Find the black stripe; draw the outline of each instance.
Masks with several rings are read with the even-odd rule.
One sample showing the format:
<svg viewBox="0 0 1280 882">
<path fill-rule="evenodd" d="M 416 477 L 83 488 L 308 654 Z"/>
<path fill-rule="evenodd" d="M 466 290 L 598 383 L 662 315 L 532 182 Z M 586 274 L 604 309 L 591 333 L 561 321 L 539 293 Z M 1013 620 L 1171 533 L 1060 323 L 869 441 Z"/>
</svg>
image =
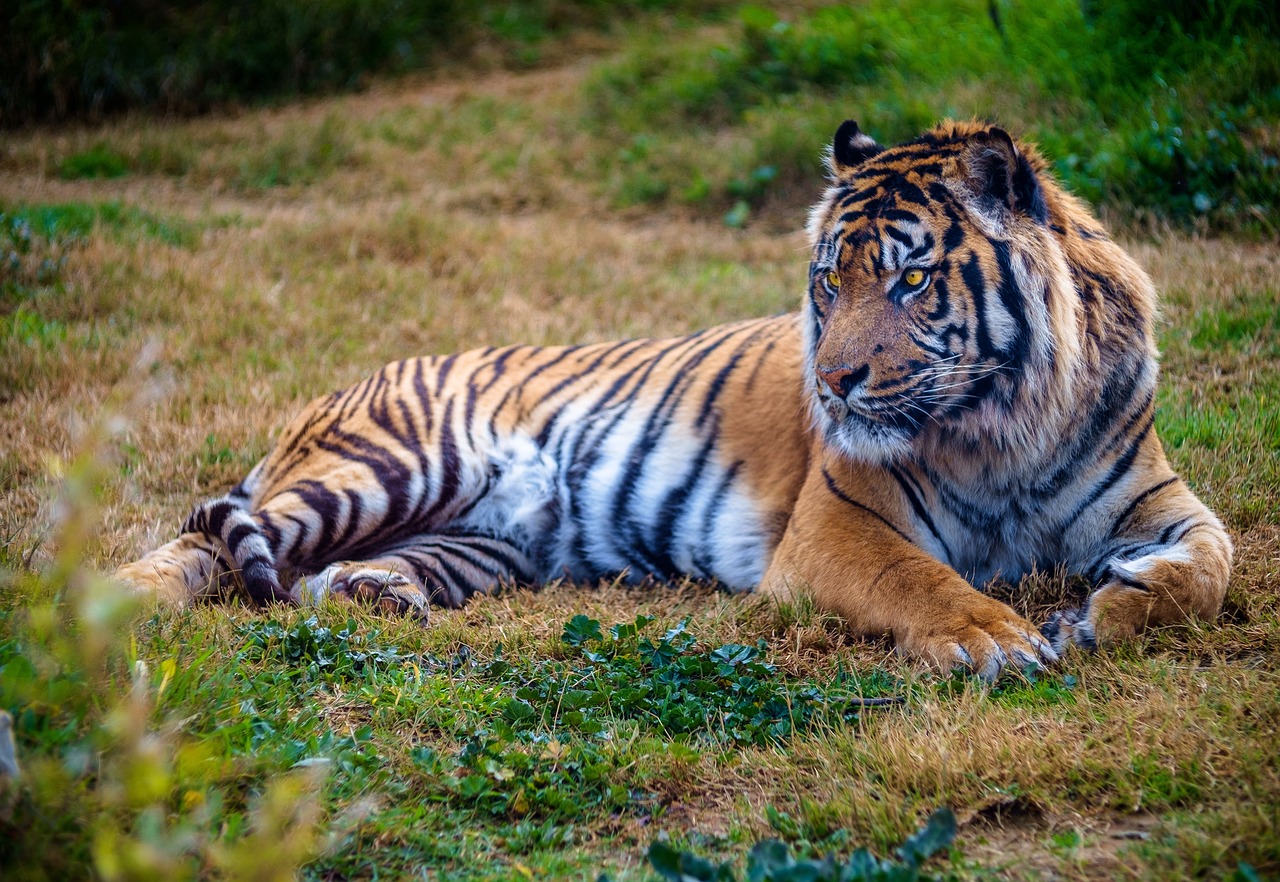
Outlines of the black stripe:
<svg viewBox="0 0 1280 882">
<path fill-rule="evenodd" d="M 205 519 L 206 529 L 215 536 L 221 538 L 224 523 L 233 510 L 239 510 L 234 504 L 224 500 L 220 501 L 205 509 L 206 515 Z"/>
<path fill-rule="evenodd" d="M 914 544 L 908 536 L 882 515 L 865 505 L 854 500 L 841 490 L 828 470 L 823 466 L 822 470 L 825 481 L 830 492 L 847 504 L 856 509 L 872 516 L 881 522 L 908 543 Z"/>
<path fill-rule="evenodd" d="M 643 475 L 651 453 L 672 422 L 672 416 L 693 384 L 698 366 L 733 337 L 733 333 L 725 333 L 684 354 L 684 361 L 673 368 L 673 378 L 667 385 L 656 406 L 652 409 L 640 434 L 629 450 L 626 461 L 627 465 L 614 494 L 611 514 L 613 523 L 618 526 L 626 548 L 643 552 L 644 546 L 641 524 L 629 514 L 638 483 Z M 644 554 L 644 565 L 655 570 L 663 569 L 663 560 Z"/>
<path fill-rule="evenodd" d="M 238 557 L 239 546 L 249 537 L 259 534 L 255 525 L 244 523 L 240 523 L 232 528 L 225 540 L 229 551 L 233 557 Z"/>
<path fill-rule="evenodd" d="M 497 580 L 505 576 L 520 580 L 525 578 L 518 567 L 510 556 L 486 545 L 453 541 L 440 541 L 439 545 L 477 570 L 487 574 Z"/>
<path fill-rule="evenodd" d="M 954 559 L 949 547 L 939 531 L 923 503 L 922 498 L 924 494 L 923 489 L 915 480 L 914 476 L 907 476 L 895 466 L 890 466 L 890 473 L 896 480 L 906 496 L 918 518 L 923 522 L 933 536 L 942 545 L 948 564 Z"/>
<path fill-rule="evenodd" d="M 1082 513 L 1114 486 L 1128 473 L 1142 445 L 1153 426 L 1153 420 L 1149 417 L 1143 427 L 1123 455 L 1116 462 L 1105 478 L 1098 484 L 1088 498 L 1080 504 L 1064 524 L 1062 529 L 1064 533 L 1072 526 Z"/>
<path fill-rule="evenodd" d="M 886 224 L 883 228 L 886 234 L 903 245 L 912 248 L 915 244 L 914 239 L 896 227 L 890 224 Z"/>
<path fill-rule="evenodd" d="M 974 253 L 961 268 L 961 276 L 973 299 L 974 305 L 976 333 L 975 340 L 980 356 L 985 359 L 997 358 L 999 354 L 991 339 L 987 328 L 985 314 L 985 296 L 986 280 L 978 256 Z"/>
<path fill-rule="evenodd" d="M 564 348 L 554 357 L 528 372 L 522 375 L 520 379 L 509 386 L 501 399 L 490 415 L 489 427 L 492 435 L 496 430 L 496 420 L 512 397 L 519 394 L 530 382 L 552 367 L 560 363 L 571 355 L 579 351 L 583 347 L 577 346 L 569 346 Z M 575 379 L 577 375 L 569 377 L 570 380 Z"/>
<path fill-rule="evenodd" d="M 460 556 L 443 549 L 435 555 L 436 564 L 447 578 L 453 582 L 453 586 L 464 602 L 486 586 L 478 585 L 463 572 L 455 562 L 449 560 L 446 556 L 451 554 L 461 560 Z M 462 559 L 462 564 L 466 566 L 466 561 Z"/>
<path fill-rule="evenodd" d="M 1117 536 L 1128 520 L 1142 503 L 1154 494 L 1179 480 L 1177 476 L 1173 476 L 1149 488 L 1136 496 L 1114 521 L 1109 534 L 1113 538 Z"/>
<path fill-rule="evenodd" d="M 1009 244 L 996 240 L 990 240 L 1001 276 L 997 290 L 1000 300 L 1006 311 L 1015 321 L 1017 328 L 1014 338 L 1003 353 L 1005 360 L 1011 361 L 1014 372 L 1010 375 L 1016 379 L 1019 375 L 1017 370 L 1025 360 L 1030 350 L 1030 327 L 1025 312 L 1024 296 L 1018 285 L 1012 262 Z"/>
</svg>

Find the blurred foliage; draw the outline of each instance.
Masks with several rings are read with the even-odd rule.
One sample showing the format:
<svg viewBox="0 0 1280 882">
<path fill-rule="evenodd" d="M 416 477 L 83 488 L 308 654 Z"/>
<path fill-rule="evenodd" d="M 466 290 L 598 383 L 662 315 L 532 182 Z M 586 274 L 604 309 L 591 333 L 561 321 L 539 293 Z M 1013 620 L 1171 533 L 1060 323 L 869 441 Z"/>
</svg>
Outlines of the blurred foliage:
<svg viewBox="0 0 1280 882">
<path fill-rule="evenodd" d="M 956 819 L 950 809 L 942 808 L 934 812 L 923 827 L 903 842 L 892 859 L 878 859 L 865 847 L 854 851 L 846 861 L 829 855 L 822 859 L 795 859 L 784 843 L 776 840 L 764 840 L 756 844 L 748 854 L 746 878 L 752 882 L 921 882 L 942 877 L 922 871 L 922 865 L 932 856 L 948 848 L 956 836 Z M 680 851 L 661 841 L 652 843 L 647 855 L 651 865 L 661 879 L 671 882 L 738 882 L 732 862 L 717 864 L 685 851 Z"/>
<path fill-rule="evenodd" d="M 1280 201 L 1280 143 L 1280 13 L 1274 4 L 1235 2 L 1085 4 L 1072 0 L 1050 0 L 1034 5 L 1003 0 L 908 0 L 897 4 L 840 5 L 785 16 L 757 6 L 744 7 L 727 39 L 653 37 L 600 67 L 586 89 L 588 116 L 599 131 L 647 139 L 645 152 L 620 152 L 615 193 L 621 203 L 711 199 L 734 207 L 729 222 L 739 226 L 747 209 L 776 188 L 797 187 L 818 173 L 817 156 L 841 115 L 857 118 L 863 129 L 887 143 L 911 138 L 943 116 L 995 118 L 1041 143 L 1066 185 L 1089 200 L 1183 221 L 1275 232 Z M 695 157 L 691 144 L 715 134 L 730 145 L 731 162 Z M 741 192 L 744 167 L 778 172 L 746 196 Z"/>
<path fill-rule="evenodd" d="M 570 27 L 600 27 L 618 18 L 653 9 L 715 8 L 717 0 L 527 0 L 523 2 L 431 0 L 208 0 L 177 4 L 145 0 L 21 0 L 6 9 L 4 28 L 0 28 L 0 126 L 31 120 L 85 117 L 135 108 L 182 113 L 198 112 L 215 105 L 273 96 L 289 96 L 356 86 L 366 74 L 417 69 L 445 54 L 456 54 L 482 41 L 498 41 L 515 63 L 537 60 L 536 44 L 548 35 Z"/>
<path fill-rule="evenodd" d="M 459 11 L 455 0 L 327 0 L 297 4 L 284 0 L 235 0 L 174 4 L 142 0 L 85 3 L 51 0 L 19 3 L 0 42 L 0 117 L 9 123 L 39 117 L 61 118 L 138 107 L 184 112 L 243 97 L 297 93 L 352 85 L 364 71 L 413 67 L 446 36 Z"/>
<path fill-rule="evenodd" d="M 182 733 L 182 726 L 156 720 L 156 704 L 177 673 L 171 659 L 154 672 L 137 655 L 136 639 L 129 636 L 138 600 L 82 564 L 99 516 L 96 504 L 108 472 L 108 448 L 125 423 L 117 413 L 137 410 L 151 394 L 145 388 L 133 402 L 110 402 L 102 419 L 84 432 L 76 454 L 58 466 L 62 477 L 54 558 L 40 571 L 7 568 L 19 562 L 0 560 L 0 708 L 11 711 L 20 773 L 0 778 L 0 876 L 11 881 L 96 877 L 106 880 L 180 880 L 200 876 L 278 881 L 295 878 L 297 868 L 321 851 L 320 804 L 313 796 L 321 786 L 323 768 L 313 767 L 267 777 L 220 759 Z"/>
<path fill-rule="evenodd" d="M 55 231 L 25 210 L 7 210 L 0 206 L 0 311 L 10 304 L 28 299 L 40 289 L 59 284 L 66 259 L 66 249 L 76 243 L 78 238 L 75 231 Z"/>
</svg>

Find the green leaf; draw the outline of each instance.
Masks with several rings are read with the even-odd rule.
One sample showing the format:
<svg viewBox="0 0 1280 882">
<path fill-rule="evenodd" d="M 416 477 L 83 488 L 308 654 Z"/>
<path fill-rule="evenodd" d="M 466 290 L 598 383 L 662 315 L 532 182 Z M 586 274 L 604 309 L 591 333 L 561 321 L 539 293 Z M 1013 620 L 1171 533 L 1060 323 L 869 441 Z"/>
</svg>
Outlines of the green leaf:
<svg viewBox="0 0 1280 882">
<path fill-rule="evenodd" d="M 1260 882 L 1260 876 L 1253 866 L 1245 862 L 1239 862 L 1236 871 L 1234 875 L 1234 879 L 1240 882 Z"/>
<path fill-rule="evenodd" d="M 935 853 L 950 846 L 956 836 L 956 818 L 948 807 L 941 807 L 934 811 L 924 826 L 904 842 L 897 851 L 898 857 L 912 867 L 917 867 Z"/>
<path fill-rule="evenodd" d="M 502 713 L 504 719 L 513 724 L 523 722 L 531 719 L 536 716 L 536 711 L 529 702 L 518 699 L 512 699 L 507 702 L 504 707 Z"/>
<path fill-rule="evenodd" d="M 613 626 L 610 630 L 610 634 L 616 642 L 635 636 L 648 625 L 655 620 L 651 617 L 639 613 L 633 623 L 620 623 Z"/>
<path fill-rule="evenodd" d="M 780 871 L 788 867 L 794 866 L 794 862 L 789 853 L 787 846 L 779 840 L 768 839 L 759 841 L 752 849 L 748 858 L 747 879 L 751 882 L 762 882 L 775 878 Z"/>
<path fill-rule="evenodd" d="M 562 641 L 572 646 L 579 647 L 590 640 L 598 641 L 603 639 L 599 621 L 590 618 L 582 614 L 574 616 L 566 625 L 562 635 Z"/>
<path fill-rule="evenodd" d="M 648 850 L 648 858 L 655 871 L 664 879 L 674 882 L 735 882 L 730 864 L 717 865 L 689 853 L 677 851 L 666 843 L 653 842 Z"/>
<path fill-rule="evenodd" d="M 745 226 L 750 215 L 750 204 L 745 200 L 739 199 L 729 211 L 724 215 L 723 220 L 724 224 L 730 228 L 739 229 Z"/>
</svg>

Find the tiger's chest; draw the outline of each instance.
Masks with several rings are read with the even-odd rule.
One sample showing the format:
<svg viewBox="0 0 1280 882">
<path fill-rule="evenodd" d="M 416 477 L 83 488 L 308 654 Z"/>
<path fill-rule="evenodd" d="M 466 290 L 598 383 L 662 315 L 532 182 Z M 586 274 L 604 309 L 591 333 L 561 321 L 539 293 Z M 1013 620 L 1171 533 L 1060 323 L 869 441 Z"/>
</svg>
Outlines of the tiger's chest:
<svg viewBox="0 0 1280 882">
<path fill-rule="evenodd" d="M 1071 535 L 1063 528 L 1059 500 L 1037 498 L 1031 494 L 992 491 L 978 492 L 962 490 L 940 482 L 934 484 L 914 484 L 907 508 L 913 530 L 923 547 L 934 557 L 950 565 L 977 588 L 996 578 L 1015 581 L 1035 570 L 1051 570 L 1061 565 L 1073 563 Z"/>
</svg>

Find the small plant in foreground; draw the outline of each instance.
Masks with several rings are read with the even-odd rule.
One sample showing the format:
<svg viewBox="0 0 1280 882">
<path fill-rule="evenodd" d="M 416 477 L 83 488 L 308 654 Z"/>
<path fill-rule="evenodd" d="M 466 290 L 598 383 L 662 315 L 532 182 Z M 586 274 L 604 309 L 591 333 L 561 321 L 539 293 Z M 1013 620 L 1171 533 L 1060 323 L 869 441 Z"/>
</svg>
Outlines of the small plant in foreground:
<svg viewBox="0 0 1280 882">
<path fill-rule="evenodd" d="M 98 877 L 107 880 L 171 880 L 195 878 L 203 868 L 225 877 L 284 881 L 322 850 L 320 790 L 322 767 L 273 776 L 253 775 L 252 768 L 219 763 L 177 725 L 156 725 L 156 705 L 176 673 L 171 662 L 153 673 L 129 638 L 138 600 L 119 586 L 91 572 L 84 564 L 85 550 L 98 521 L 96 502 L 105 479 L 111 435 L 125 424 L 110 403 L 102 420 L 88 432 L 77 457 L 62 466 L 65 476 L 57 503 L 60 517 L 52 544 L 57 553 L 43 571 L 7 572 L 8 561 L 0 557 L 0 707 L 10 719 L 22 775 L 11 779 L 0 816 L 0 876 L 9 880 Z"/>
<path fill-rule="evenodd" d="M 924 826 L 897 848 L 894 859 L 879 859 L 864 848 L 859 849 L 843 862 L 829 855 L 821 859 L 795 859 L 784 844 L 776 840 L 763 840 L 755 845 L 748 856 L 746 877 L 749 882 L 914 882 L 935 877 L 922 874 L 921 866 L 928 858 L 949 846 L 956 836 L 956 820 L 948 808 L 940 808 L 933 813 Z M 738 882 L 732 863 L 715 864 L 686 852 L 679 851 L 662 842 L 654 842 L 649 849 L 648 858 L 655 871 L 664 879 L 673 882 Z"/>
<path fill-rule="evenodd" d="M 505 710 L 507 717 L 527 725 L 548 725 L 555 717 L 560 723 L 589 735 L 603 731 L 602 717 L 634 719 L 668 734 L 731 743 L 770 744 L 818 724 L 852 722 L 865 706 L 895 703 L 897 698 L 883 697 L 894 685 L 890 678 L 878 674 L 864 679 L 842 673 L 825 686 L 789 681 L 763 658 L 765 644 L 704 647 L 687 630 L 687 619 L 657 637 L 643 635 L 654 619 L 642 615 L 601 632 L 599 622 L 579 614 L 566 625 L 562 640 L 575 654 L 568 665 L 542 664 L 536 676 L 526 676 Z M 488 676 L 509 677 L 511 672 L 498 661 L 488 668 Z"/>
</svg>

